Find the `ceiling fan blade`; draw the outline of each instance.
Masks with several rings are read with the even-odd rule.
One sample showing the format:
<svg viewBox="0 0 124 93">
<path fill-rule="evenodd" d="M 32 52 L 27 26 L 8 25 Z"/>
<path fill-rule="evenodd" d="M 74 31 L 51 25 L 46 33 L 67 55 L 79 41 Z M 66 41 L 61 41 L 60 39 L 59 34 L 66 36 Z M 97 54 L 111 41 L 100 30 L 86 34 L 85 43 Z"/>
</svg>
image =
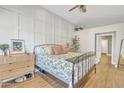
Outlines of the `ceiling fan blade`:
<svg viewBox="0 0 124 93">
<path fill-rule="evenodd" d="M 75 6 L 68 11 L 70 11 L 74 10 L 76 8 L 80 6 L 78 5 Z"/>
<path fill-rule="evenodd" d="M 86 12 L 87 11 L 86 6 L 87 5 L 83 5 L 83 9 L 82 7 L 83 12 Z"/>
<path fill-rule="evenodd" d="M 79 10 L 82 12 L 86 12 L 86 5 L 80 5 Z"/>
</svg>

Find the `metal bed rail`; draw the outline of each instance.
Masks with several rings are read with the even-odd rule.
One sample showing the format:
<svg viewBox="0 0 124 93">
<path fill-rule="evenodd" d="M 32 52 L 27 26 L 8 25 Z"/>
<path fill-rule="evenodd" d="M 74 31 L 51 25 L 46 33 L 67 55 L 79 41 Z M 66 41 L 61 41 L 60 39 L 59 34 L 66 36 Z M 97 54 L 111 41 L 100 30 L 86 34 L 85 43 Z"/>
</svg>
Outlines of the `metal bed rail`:
<svg viewBox="0 0 124 93">
<path fill-rule="evenodd" d="M 70 59 L 69 61 L 73 63 L 72 70 L 72 87 L 79 87 L 81 84 L 82 83 L 86 80 L 85 79 L 88 75 L 88 74 L 94 70 L 95 70 L 95 74 L 96 72 L 95 57 L 95 53 L 93 52 L 89 52 L 85 53 L 77 57 Z M 75 73 L 77 76 L 77 84 L 75 81 Z M 76 68 L 78 69 L 75 69 Z"/>
</svg>

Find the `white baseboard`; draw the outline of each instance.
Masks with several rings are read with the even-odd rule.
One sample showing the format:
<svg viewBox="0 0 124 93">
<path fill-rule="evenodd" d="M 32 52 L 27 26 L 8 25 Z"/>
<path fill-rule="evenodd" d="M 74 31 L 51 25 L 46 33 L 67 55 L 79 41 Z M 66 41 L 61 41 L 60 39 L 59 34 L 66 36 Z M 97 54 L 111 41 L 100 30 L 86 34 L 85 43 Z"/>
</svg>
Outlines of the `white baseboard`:
<svg viewBox="0 0 124 93">
<path fill-rule="evenodd" d="M 115 68 L 117 68 L 119 66 L 116 64 L 114 64 Z"/>
<path fill-rule="evenodd" d="M 111 56 L 111 54 L 106 54 L 109 56 Z"/>
<path fill-rule="evenodd" d="M 95 61 L 96 59 L 96 63 L 97 65 L 100 61 L 100 59 L 96 58 Z"/>
</svg>

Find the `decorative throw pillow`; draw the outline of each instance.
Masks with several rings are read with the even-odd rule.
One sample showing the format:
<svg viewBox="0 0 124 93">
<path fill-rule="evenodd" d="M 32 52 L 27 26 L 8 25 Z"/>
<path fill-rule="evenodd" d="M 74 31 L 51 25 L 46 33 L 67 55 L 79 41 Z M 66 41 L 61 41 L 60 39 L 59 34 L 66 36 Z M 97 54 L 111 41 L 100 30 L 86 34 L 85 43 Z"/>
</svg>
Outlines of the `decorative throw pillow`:
<svg viewBox="0 0 124 93">
<path fill-rule="evenodd" d="M 63 46 L 62 49 L 63 54 L 65 54 L 69 52 L 70 50 L 71 49 Z"/>
<path fill-rule="evenodd" d="M 59 55 L 62 54 L 62 46 L 56 46 L 52 47 L 52 48 L 55 55 Z"/>
<path fill-rule="evenodd" d="M 48 50 L 48 54 L 51 55 L 53 54 L 53 51 L 51 46 L 47 46 Z"/>
</svg>

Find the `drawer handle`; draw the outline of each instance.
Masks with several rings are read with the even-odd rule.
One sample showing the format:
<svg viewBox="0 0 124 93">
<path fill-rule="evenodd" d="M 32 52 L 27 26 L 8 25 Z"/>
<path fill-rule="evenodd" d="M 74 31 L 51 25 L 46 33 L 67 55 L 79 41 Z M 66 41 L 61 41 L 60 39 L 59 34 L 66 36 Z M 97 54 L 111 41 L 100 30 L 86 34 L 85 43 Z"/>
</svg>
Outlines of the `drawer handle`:
<svg viewBox="0 0 124 93">
<path fill-rule="evenodd" d="M 8 70 L 10 72 L 13 70 Z"/>
<path fill-rule="evenodd" d="M 31 66 L 26 66 L 29 67 Z"/>
<path fill-rule="evenodd" d="M 11 65 L 13 63 L 8 63 Z"/>
</svg>

